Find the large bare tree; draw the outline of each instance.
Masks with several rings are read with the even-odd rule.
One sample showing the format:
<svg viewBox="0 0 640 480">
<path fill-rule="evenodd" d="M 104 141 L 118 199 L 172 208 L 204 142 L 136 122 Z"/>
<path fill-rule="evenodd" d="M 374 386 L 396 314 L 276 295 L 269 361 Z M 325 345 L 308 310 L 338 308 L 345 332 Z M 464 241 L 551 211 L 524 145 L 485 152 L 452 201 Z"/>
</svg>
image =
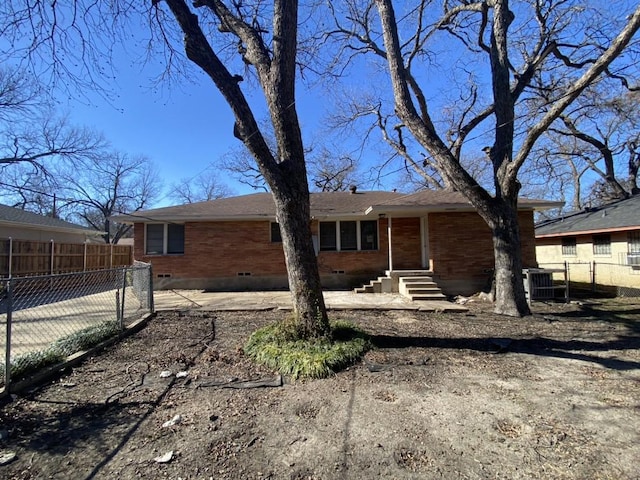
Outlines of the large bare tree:
<svg viewBox="0 0 640 480">
<path fill-rule="evenodd" d="M 348 40 L 352 50 L 378 56 L 386 63 L 395 112 L 401 129 L 406 129 L 423 148 L 451 186 L 466 196 L 491 229 L 493 235 L 496 285 L 496 312 L 516 316 L 530 314 L 523 287 L 517 203 L 521 185 L 517 175 L 539 139 L 581 94 L 602 75 L 622 76 L 611 69 L 613 63 L 628 48 L 640 26 L 640 6 L 627 3 L 625 13 L 617 11 L 606 25 L 610 27 L 622 18 L 618 31 L 602 28 L 594 9 L 574 1 L 516 2 L 511 10 L 509 0 L 443 1 L 439 9 L 433 1 L 422 0 L 410 5 L 403 4 L 403 16 L 397 17 L 393 0 L 375 0 L 358 6 L 352 1 L 347 15 L 333 14 L 337 25 L 332 33 Z M 469 148 L 482 149 L 482 141 L 492 166 L 492 185 L 482 185 L 465 166 Z M 567 79 L 561 89 L 553 91 L 550 101 L 542 107 L 530 100 L 531 90 L 548 88 L 557 75 Z M 438 122 L 437 107 L 446 109 L 438 100 L 439 92 L 450 97 L 457 113 L 449 122 Z M 436 92 L 433 88 L 438 82 L 447 86 Z"/>
<path fill-rule="evenodd" d="M 637 191 L 638 145 L 640 138 L 640 113 L 637 108 L 638 92 L 628 91 L 619 92 L 611 83 L 611 79 L 606 78 L 594 85 L 552 124 L 547 133 L 548 142 L 543 142 L 537 163 L 543 168 L 545 164 L 559 173 L 564 171 L 564 175 L 572 184 L 570 209 L 579 210 L 585 205 L 604 203 L 627 197 Z"/>
<path fill-rule="evenodd" d="M 106 149 L 78 158 L 57 158 L 47 166 L 47 170 L 34 170 L 30 164 L 13 164 L 5 168 L 5 175 L 0 183 L 0 200 L 16 207 L 86 225 L 104 233 L 103 237 L 106 243 L 116 243 L 131 229 L 130 225 L 110 222 L 110 216 L 147 208 L 157 199 L 162 185 L 151 161 L 143 156 L 131 156 L 121 152 Z"/>
<path fill-rule="evenodd" d="M 89 129 L 72 126 L 66 117 L 57 114 L 43 86 L 23 69 L 3 67 L 0 70 L 0 171 L 6 183 L 13 175 L 12 168 L 16 165 L 29 166 L 35 174 L 46 172 L 49 167 L 60 159 L 72 160 L 86 157 L 103 148 L 106 144 L 103 136 Z"/>
<path fill-rule="evenodd" d="M 183 178 L 178 182 L 172 184 L 169 194 L 170 198 L 179 203 L 192 203 L 204 201 L 208 201 L 227 197 L 232 195 L 232 190 L 228 185 L 221 181 L 219 177 L 211 167 L 190 178 Z"/>
<path fill-rule="evenodd" d="M 59 190 L 68 212 L 67 217 L 80 219 L 81 222 L 104 233 L 105 243 L 117 243 L 120 238 L 127 233 L 132 226 L 111 222 L 110 216 L 148 208 L 157 198 L 162 186 L 152 163 L 147 157 L 130 155 L 115 151 L 107 151 L 102 154 L 58 166 L 55 175 Z"/>
<path fill-rule="evenodd" d="M 273 196 L 277 220 L 280 226 L 295 316 L 300 334 L 307 337 L 325 336 L 330 331 L 311 234 L 309 192 L 303 144 L 296 106 L 296 85 L 298 42 L 298 2 L 294 0 L 248 1 L 197 0 L 193 2 L 182 0 L 148 1 L 116 0 L 111 2 L 75 1 L 68 0 L 50 3 L 9 0 L 0 10 L 4 15 L 0 23 L 0 32 L 14 39 L 32 63 L 44 59 L 51 67 L 50 71 L 64 75 L 70 59 L 78 62 L 90 81 L 107 69 L 111 43 L 132 38 L 129 29 L 147 21 L 153 26 L 154 39 L 163 43 L 169 66 L 176 66 L 180 56 L 185 55 L 217 88 L 232 110 L 236 121 L 228 130 L 244 144 L 253 157 Z M 276 143 L 275 152 L 270 148 L 256 119 L 256 114 L 242 89 L 243 77 L 259 85 Z M 182 47 L 175 44 L 177 32 L 182 38 Z M 29 39 L 26 44 L 19 39 L 25 36 Z M 216 116 L 213 112 L 210 118 L 213 124 Z M 108 41 L 100 36 L 110 34 Z"/>
</svg>

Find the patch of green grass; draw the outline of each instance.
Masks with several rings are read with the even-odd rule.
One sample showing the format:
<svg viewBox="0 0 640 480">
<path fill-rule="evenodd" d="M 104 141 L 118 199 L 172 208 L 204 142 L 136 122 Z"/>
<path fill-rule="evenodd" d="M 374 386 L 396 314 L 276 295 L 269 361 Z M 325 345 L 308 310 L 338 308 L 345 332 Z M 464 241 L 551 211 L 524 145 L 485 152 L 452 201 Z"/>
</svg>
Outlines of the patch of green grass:
<svg viewBox="0 0 640 480">
<path fill-rule="evenodd" d="M 66 357 L 82 350 L 86 350 L 119 333 L 120 329 L 117 322 L 104 322 L 104 323 L 88 327 L 61 338 L 57 340 L 43 350 L 34 351 L 24 354 L 18 355 L 11 360 L 11 377 L 14 381 L 25 377 L 36 372 L 45 367 L 63 361 Z M 0 381 L 4 381 L 5 369 L 4 363 L 0 363 Z"/>
<path fill-rule="evenodd" d="M 77 352 L 90 348 L 109 338 L 118 334 L 120 330 L 118 322 L 112 321 L 88 327 L 77 331 L 71 334 L 56 340 L 48 349 L 60 352 L 61 355 L 65 357 Z"/>
<path fill-rule="evenodd" d="M 245 353 L 255 361 L 292 378 L 324 378 L 354 363 L 363 356 L 371 346 L 367 334 L 348 322 L 342 321 L 331 322 L 331 339 L 321 339 L 303 340 L 296 336 L 291 320 L 286 320 L 258 330 L 251 335 L 244 349 Z"/>
<path fill-rule="evenodd" d="M 11 379 L 17 380 L 35 372 L 45 367 L 62 361 L 65 358 L 60 353 L 49 348 L 49 349 L 34 351 L 19 355 L 13 358 L 11 362 Z M 0 366 L 0 380 L 4 381 L 5 369 L 4 362 Z"/>
</svg>

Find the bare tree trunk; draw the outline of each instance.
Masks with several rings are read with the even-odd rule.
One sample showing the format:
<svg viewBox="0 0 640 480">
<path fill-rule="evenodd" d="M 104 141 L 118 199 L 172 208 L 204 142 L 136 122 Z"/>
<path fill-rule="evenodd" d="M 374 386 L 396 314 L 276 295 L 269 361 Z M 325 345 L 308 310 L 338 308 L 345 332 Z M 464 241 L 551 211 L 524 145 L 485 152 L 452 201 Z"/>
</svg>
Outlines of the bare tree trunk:
<svg viewBox="0 0 640 480">
<path fill-rule="evenodd" d="M 309 198 L 308 190 L 296 189 L 296 191 L 274 194 L 277 212 L 277 219 L 280 226 L 288 275 L 289 287 L 292 298 L 294 313 L 296 317 L 300 334 L 305 337 L 313 337 L 324 336 L 329 333 L 329 327 L 319 274 L 317 260 L 312 240 L 310 225 Z"/>
<path fill-rule="evenodd" d="M 233 32 L 244 48 L 243 62 L 254 67 L 268 108 L 277 144 L 277 152 L 272 152 L 260 130 L 252 110 L 240 88 L 241 77 L 232 74 L 217 55 L 200 26 L 198 16 L 191 12 L 185 0 L 165 0 L 183 32 L 187 57 L 197 65 L 210 77 L 233 111 L 235 118 L 233 133 L 250 151 L 271 190 L 276 207 L 276 215 L 280 226 L 291 294 L 299 333 L 305 338 L 326 336 L 330 330 L 310 228 L 310 204 L 303 143 L 296 110 L 295 87 L 297 40 L 298 5 L 296 0 L 275 0 L 273 7 L 273 42 L 268 49 L 258 24 L 250 25 L 237 16 L 220 0 L 193 3 L 195 8 L 205 7 L 217 17 L 223 30 Z"/>
<path fill-rule="evenodd" d="M 394 13 L 391 0 L 376 0 L 382 23 L 387 55 L 394 92 L 396 112 L 419 143 L 427 149 L 455 188 L 466 196 L 491 229 L 493 234 L 496 287 L 495 312 L 516 316 L 530 315 L 522 281 L 522 262 L 517 210 L 517 198 L 519 185 L 511 169 L 513 130 L 513 103 L 508 85 L 508 63 L 505 44 L 506 29 L 510 20 L 506 1 L 498 2 L 496 22 L 500 27 L 492 38 L 492 47 L 494 51 L 492 58 L 496 97 L 496 127 L 495 143 L 489 155 L 493 163 L 496 194 L 494 198 L 476 182 L 463 167 L 432 128 L 432 123 L 420 117 L 413 105 L 407 84 L 406 70 L 403 63 Z"/>
<path fill-rule="evenodd" d="M 522 316 L 530 313 L 524 288 L 522 269 L 522 261 L 520 231 L 518 222 L 517 207 L 508 205 L 504 201 L 501 205 L 496 205 L 486 213 L 486 220 L 492 231 L 494 250 L 496 292 L 495 305 L 495 312 L 501 314 L 512 316 Z"/>
</svg>

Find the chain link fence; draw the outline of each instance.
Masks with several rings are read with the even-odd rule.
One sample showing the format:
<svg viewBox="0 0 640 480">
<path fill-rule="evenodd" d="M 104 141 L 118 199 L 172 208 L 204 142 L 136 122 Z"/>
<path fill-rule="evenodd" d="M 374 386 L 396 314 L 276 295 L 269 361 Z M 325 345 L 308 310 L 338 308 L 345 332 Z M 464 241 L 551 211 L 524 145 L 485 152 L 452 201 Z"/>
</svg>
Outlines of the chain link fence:
<svg viewBox="0 0 640 480">
<path fill-rule="evenodd" d="M 153 295 L 151 265 L 136 261 L 133 266 L 102 270 L 68 274 L 0 279 L 0 385 L 6 390 L 10 383 L 47 365 L 57 363 L 73 353 L 83 350 L 117 334 L 145 314 L 153 311 Z"/>
<path fill-rule="evenodd" d="M 640 297 L 640 266 L 591 261 L 589 262 L 543 263 L 538 264 L 542 268 L 555 268 L 566 269 L 566 273 L 571 296 L 578 297 L 595 295 Z M 554 282 L 559 279 L 554 274 Z"/>
</svg>

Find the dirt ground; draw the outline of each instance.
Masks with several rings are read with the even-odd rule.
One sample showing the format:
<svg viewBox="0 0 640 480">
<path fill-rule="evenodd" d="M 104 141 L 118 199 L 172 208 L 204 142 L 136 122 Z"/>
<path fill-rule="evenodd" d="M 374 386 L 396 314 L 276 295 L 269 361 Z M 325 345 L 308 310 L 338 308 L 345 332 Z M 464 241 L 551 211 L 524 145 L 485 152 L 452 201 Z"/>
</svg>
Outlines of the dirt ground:
<svg viewBox="0 0 640 480">
<path fill-rule="evenodd" d="M 471 305 L 469 313 L 444 314 L 398 311 L 333 311 L 330 316 L 354 321 L 371 334 L 375 346 L 359 364 L 325 380 L 278 384 L 274 373 L 249 362 L 241 349 L 250 332 L 286 314 L 280 311 L 254 312 L 187 312 L 158 315 L 145 329 L 89 360 L 45 386 L 0 407 L 0 447 L 17 458 L 0 468 L 1 479 L 133 479 L 368 479 L 372 478 L 467 479 L 639 479 L 640 471 L 640 303 L 616 299 L 597 305 L 534 304 L 535 315 L 521 320 L 493 316 L 488 306 Z"/>
</svg>

